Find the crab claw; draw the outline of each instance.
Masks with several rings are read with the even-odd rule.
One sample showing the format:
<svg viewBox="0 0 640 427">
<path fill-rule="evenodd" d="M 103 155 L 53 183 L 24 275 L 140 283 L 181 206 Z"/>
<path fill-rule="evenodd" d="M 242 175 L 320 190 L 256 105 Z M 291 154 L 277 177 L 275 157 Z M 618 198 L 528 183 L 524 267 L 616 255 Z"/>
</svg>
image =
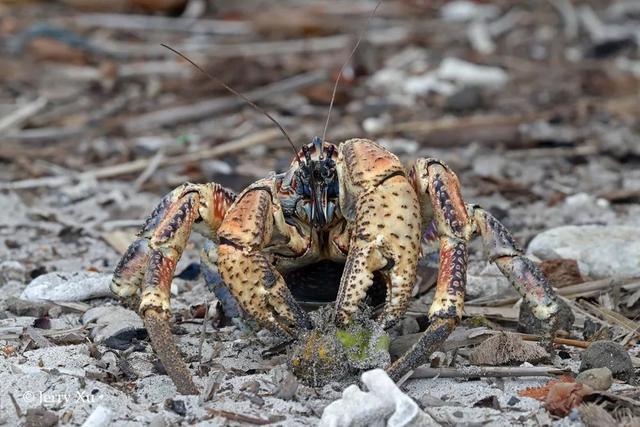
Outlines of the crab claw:
<svg viewBox="0 0 640 427">
<path fill-rule="evenodd" d="M 273 269 L 264 255 L 258 252 L 247 253 L 232 245 L 222 244 L 219 248 L 219 267 L 224 282 L 229 284 L 229 289 L 244 311 L 261 325 L 283 336 L 296 337 L 299 331 L 312 329 L 312 323 L 307 313 L 297 304 L 280 273 Z M 237 276 L 243 279 L 237 280 Z"/>
</svg>

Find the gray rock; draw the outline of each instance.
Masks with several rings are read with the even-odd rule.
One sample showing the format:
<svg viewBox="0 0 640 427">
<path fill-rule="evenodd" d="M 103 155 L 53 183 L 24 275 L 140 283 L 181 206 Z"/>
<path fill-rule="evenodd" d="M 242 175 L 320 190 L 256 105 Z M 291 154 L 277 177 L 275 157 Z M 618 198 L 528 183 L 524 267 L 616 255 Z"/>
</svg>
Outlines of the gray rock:
<svg viewBox="0 0 640 427">
<path fill-rule="evenodd" d="M 480 155 L 476 156 L 474 161 L 472 164 L 472 168 L 474 173 L 481 176 L 503 176 L 508 165 L 508 159 L 503 155 L 488 154 L 490 155 Z"/>
<path fill-rule="evenodd" d="M 81 301 L 94 298 L 113 296 L 109 288 L 112 279 L 112 275 L 90 272 L 79 271 L 75 272 L 53 272 L 39 276 L 30 282 L 26 288 L 22 293 L 20 298 L 27 300 L 74 301 Z"/>
<path fill-rule="evenodd" d="M 630 379 L 634 376 L 634 371 L 631 359 L 628 353 L 620 344 L 610 341 L 594 341 L 582 354 L 580 372 L 595 368 L 608 368 L 614 377 L 626 381 Z"/>
<path fill-rule="evenodd" d="M 130 346 L 133 339 L 143 339 L 147 336 L 143 321 L 134 311 L 118 306 L 100 306 L 91 309 L 84 313 L 81 319 L 83 324 L 95 323 L 90 335 L 94 342 L 103 343 L 110 347 L 123 350 Z"/>
<path fill-rule="evenodd" d="M 581 274 L 596 279 L 617 276 L 633 277 L 640 275 L 640 241 L 637 237 L 637 228 L 629 226 L 613 226 L 586 225 L 582 226 L 563 226 L 546 231 L 536 236 L 529 245 L 528 252 L 543 260 L 556 258 L 575 259 L 578 263 Z"/>
<path fill-rule="evenodd" d="M 475 86 L 465 86 L 446 98 L 444 106 L 445 110 L 453 112 L 460 112 L 478 109 L 484 105 L 484 99 L 482 90 Z"/>
<path fill-rule="evenodd" d="M 340 427 L 371 426 L 382 427 L 437 426 L 438 424 L 428 415 L 421 410 L 415 401 L 401 391 L 382 369 L 376 369 L 362 373 L 361 380 L 368 391 L 364 391 L 354 384 L 344 390 L 342 398 L 332 403 L 325 408 L 319 425 L 323 427 Z"/>
<path fill-rule="evenodd" d="M 612 373 L 610 369 L 606 367 L 598 368 L 589 369 L 578 374 L 576 378 L 576 382 L 588 385 L 595 390 L 604 391 L 608 390 L 611 386 L 613 382 L 613 378 Z"/>
<path fill-rule="evenodd" d="M 529 305 L 524 301 L 520 306 L 520 310 L 517 331 L 529 334 L 539 334 L 543 335 L 550 331 L 550 324 L 548 320 L 540 320 L 535 317 Z M 570 307 L 562 300 L 558 300 L 559 308 L 555 326 L 559 329 L 567 331 L 570 331 L 575 320 L 575 317 Z"/>
<path fill-rule="evenodd" d="M 58 425 L 59 418 L 55 413 L 44 408 L 31 408 L 27 410 L 25 418 L 25 425 L 32 427 L 52 427 Z"/>
<path fill-rule="evenodd" d="M 0 264 L 0 286 L 11 281 L 24 282 L 26 275 L 26 270 L 23 264 L 17 261 L 5 261 Z"/>
<path fill-rule="evenodd" d="M 490 263 L 478 274 L 469 273 L 467 277 L 467 282 L 466 291 L 467 299 L 472 299 L 499 295 L 504 297 L 512 295 L 516 295 L 516 292 L 505 276 L 500 271 L 494 263 Z"/>
</svg>

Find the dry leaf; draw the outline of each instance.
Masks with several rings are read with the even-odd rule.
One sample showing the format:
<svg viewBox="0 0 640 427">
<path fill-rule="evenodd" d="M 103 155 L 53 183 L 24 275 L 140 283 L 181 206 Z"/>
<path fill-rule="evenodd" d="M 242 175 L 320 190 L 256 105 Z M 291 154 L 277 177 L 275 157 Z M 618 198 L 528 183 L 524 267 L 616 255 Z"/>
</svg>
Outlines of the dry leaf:
<svg viewBox="0 0 640 427">
<path fill-rule="evenodd" d="M 572 408 L 579 406 L 582 402 L 584 397 L 594 391 L 587 385 L 579 383 L 565 383 L 561 382 L 555 384 L 550 388 L 545 400 L 545 408 L 553 415 L 561 416 L 563 417 L 568 415 Z"/>
</svg>

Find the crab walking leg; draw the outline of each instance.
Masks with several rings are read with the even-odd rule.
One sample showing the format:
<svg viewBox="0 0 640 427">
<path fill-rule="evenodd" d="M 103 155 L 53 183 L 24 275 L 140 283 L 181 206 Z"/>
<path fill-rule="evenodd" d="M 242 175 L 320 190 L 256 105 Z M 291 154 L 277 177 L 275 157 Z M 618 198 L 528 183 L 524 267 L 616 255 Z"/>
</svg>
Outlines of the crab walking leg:
<svg viewBox="0 0 640 427">
<path fill-rule="evenodd" d="M 148 308 L 153 308 L 167 318 L 170 313 L 170 286 L 176 265 L 188 240 L 194 222 L 198 231 L 208 237 L 214 237 L 227 211 L 235 199 L 235 195 L 230 191 L 214 183 L 208 184 L 184 184 L 166 195 L 148 218 L 138 235 L 138 239 L 131 244 L 116 268 L 111 286 L 112 292 L 123 298 L 131 298 L 141 289 L 142 295 L 139 311 L 143 314 Z"/>
<path fill-rule="evenodd" d="M 336 320 L 341 324 L 346 324 L 358 308 L 372 282 L 374 271 L 381 271 L 387 283 L 387 294 L 385 306 L 380 320 L 385 327 L 395 322 L 404 312 L 410 300 L 412 289 L 415 282 L 421 235 L 420 210 L 415 192 L 405 175 L 404 169 L 397 157 L 372 141 L 359 139 L 348 141 L 341 145 L 338 161 L 338 172 L 340 177 L 341 211 L 347 215 L 355 213 L 350 220 L 354 222 L 347 258 L 336 302 Z"/>
<path fill-rule="evenodd" d="M 496 263 L 501 272 L 505 275 L 531 308 L 534 315 L 541 320 L 551 319 L 555 320 L 555 315 L 559 309 L 556 296 L 550 284 L 536 265 L 529 259 L 524 256 L 522 251 L 517 245 L 509 232 L 498 220 L 485 210 L 477 206 L 467 206 L 476 226 L 476 229 L 482 237 L 483 242 L 489 253 L 489 260 Z M 555 332 L 556 327 L 555 322 L 550 322 L 548 326 L 551 333 Z"/>
<path fill-rule="evenodd" d="M 295 336 L 298 329 L 311 329 L 311 322 L 305 311 L 296 303 L 280 273 L 274 268 L 263 249 L 271 241 L 274 232 L 287 237 L 289 246 L 296 252 L 303 252 L 307 247 L 307 242 L 295 232 L 295 228 L 285 223 L 280 210 L 274 203 L 269 189 L 261 186 L 249 189 L 242 194 L 235 205 L 231 208 L 219 230 L 220 244 L 218 251 L 218 267 L 223 280 L 244 311 L 264 327 L 284 335 Z"/>
<path fill-rule="evenodd" d="M 428 222 L 429 216 L 433 216 L 440 239 L 440 267 L 436 292 L 429 313 L 431 323 L 418 342 L 389 368 L 389 375 L 397 380 L 410 370 L 426 362 L 429 355 L 439 347 L 459 322 L 463 309 L 467 259 L 466 243 L 477 233 L 481 235 L 485 246 L 489 249 L 490 258 L 523 296 L 539 319 L 553 319 L 558 309 L 556 298 L 550 286 L 538 268 L 528 259 L 524 257 L 506 228 L 487 212 L 478 207 L 465 205 L 461 196 L 457 176 L 445 165 L 436 159 L 419 159 L 410 175 L 420 199 L 423 210 L 423 225 Z M 553 332 L 555 322 L 551 321 L 549 329 Z"/>
<path fill-rule="evenodd" d="M 415 345 L 387 369 L 391 378 L 398 380 L 410 370 L 426 362 L 433 351 L 437 350 L 455 328 L 462 316 L 466 281 L 467 251 L 466 245 L 473 231 L 466 207 L 461 196 L 457 177 L 446 165 L 434 159 L 419 159 L 410 175 L 421 203 L 423 218 L 423 227 L 433 219 L 440 242 L 438 279 L 432 305 L 429 311 L 430 325 Z"/>
<path fill-rule="evenodd" d="M 170 287 L 176 265 L 188 240 L 194 222 L 203 223 L 202 233 L 210 237 L 214 236 L 227 210 L 235 198 L 234 194 L 214 183 L 201 185 L 193 184 L 186 184 L 176 189 L 163 198 L 146 222 L 139 234 L 140 238 L 131 245 L 116 268 L 111 286 L 113 292 L 122 298 L 133 298 L 141 287 L 142 294 L 139 311 L 143 316 L 153 347 L 180 394 L 197 394 L 198 391 L 174 341 L 167 320 L 170 314 Z"/>
</svg>

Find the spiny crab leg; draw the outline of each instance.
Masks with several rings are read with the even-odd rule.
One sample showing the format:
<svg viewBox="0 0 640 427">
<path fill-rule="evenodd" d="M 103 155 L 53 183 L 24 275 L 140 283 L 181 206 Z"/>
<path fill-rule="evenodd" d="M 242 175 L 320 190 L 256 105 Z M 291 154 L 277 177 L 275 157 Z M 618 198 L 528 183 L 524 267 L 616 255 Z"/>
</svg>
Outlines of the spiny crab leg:
<svg viewBox="0 0 640 427">
<path fill-rule="evenodd" d="M 466 278 L 467 253 L 466 244 L 475 235 L 479 233 L 489 254 L 489 260 L 494 262 L 531 307 L 535 316 L 540 319 L 549 319 L 550 333 L 554 333 L 556 328 L 557 299 L 551 287 L 542 273 L 529 259 L 525 257 L 506 228 L 490 214 L 478 206 L 466 205 L 462 199 L 457 176 L 443 163 L 434 159 L 419 159 L 410 175 L 420 198 L 423 209 L 432 210 L 440 240 L 440 266 L 436 290 L 429 314 L 431 323 L 418 342 L 388 369 L 389 375 L 396 381 L 410 370 L 426 362 L 430 354 L 438 348 L 453 330 L 462 316 Z"/>
<path fill-rule="evenodd" d="M 205 227 L 198 231 L 211 238 L 219 227 L 226 212 L 235 199 L 235 195 L 217 184 L 186 184 L 176 189 L 163 198 L 146 222 L 139 234 L 139 239 L 132 243 L 116 268 L 110 289 L 121 298 L 135 299 L 139 290 L 141 293 L 139 311 L 142 316 L 151 340 L 152 347 L 162 362 L 164 367 L 181 394 L 197 394 L 198 390 L 173 338 L 168 320 L 170 316 L 170 288 L 176 265 L 187 242 L 194 223 L 204 223 Z"/>
</svg>

